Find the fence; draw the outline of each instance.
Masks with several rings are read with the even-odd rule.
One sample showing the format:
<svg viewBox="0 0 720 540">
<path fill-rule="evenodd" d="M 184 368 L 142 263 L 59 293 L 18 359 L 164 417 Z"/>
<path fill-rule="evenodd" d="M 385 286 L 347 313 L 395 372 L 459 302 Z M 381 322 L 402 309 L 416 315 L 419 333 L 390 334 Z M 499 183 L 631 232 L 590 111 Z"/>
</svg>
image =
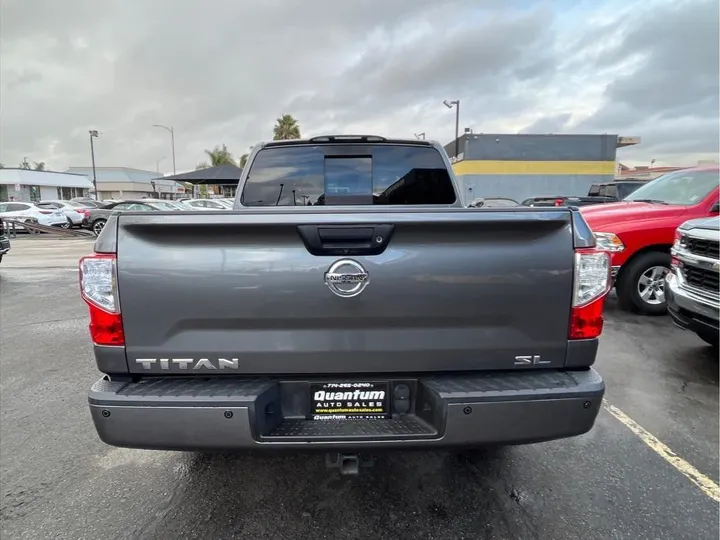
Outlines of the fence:
<svg viewBox="0 0 720 540">
<path fill-rule="evenodd" d="M 2 218 L 3 232 L 11 238 L 16 238 L 18 229 L 27 231 L 30 235 L 35 235 L 43 233 L 48 233 L 63 237 L 93 237 L 94 235 L 89 231 L 73 229 L 66 229 L 44 225 L 40 225 L 35 218 L 24 218 L 21 220 Z"/>
</svg>

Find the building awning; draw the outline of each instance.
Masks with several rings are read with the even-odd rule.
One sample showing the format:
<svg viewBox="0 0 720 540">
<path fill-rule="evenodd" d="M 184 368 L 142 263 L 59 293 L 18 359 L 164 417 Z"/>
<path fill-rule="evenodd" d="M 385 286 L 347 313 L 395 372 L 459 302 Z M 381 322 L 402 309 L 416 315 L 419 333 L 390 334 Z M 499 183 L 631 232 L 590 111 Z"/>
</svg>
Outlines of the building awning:
<svg viewBox="0 0 720 540">
<path fill-rule="evenodd" d="M 192 184 L 235 185 L 237 185 L 243 169 L 231 164 L 225 164 L 214 167 L 212 167 L 169 176 L 159 177 L 160 180 L 170 180 L 178 182 L 184 182 Z"/>
<path fill-rule="evenodd" d="M 93 185 L 90 179 L 85 175 L 47 171 L 38 171 L 25 169 L 9 168 L 4 168 L 0 170 L 0 184 L 5 185 L 19 185 L 49 187 L 81 188 L 86 189 L 91 189 Z"/>
</svg>

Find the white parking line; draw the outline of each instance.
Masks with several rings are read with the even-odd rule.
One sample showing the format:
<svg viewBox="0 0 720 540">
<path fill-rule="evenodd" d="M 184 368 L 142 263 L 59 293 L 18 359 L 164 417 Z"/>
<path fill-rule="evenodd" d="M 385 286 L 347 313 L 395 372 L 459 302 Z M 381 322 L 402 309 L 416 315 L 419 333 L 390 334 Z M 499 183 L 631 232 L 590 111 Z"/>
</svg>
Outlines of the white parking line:
<svg viewBox="0 0 720 540">
<path fill-rule="evenodd" d="M 700 472 L 696 468 L 673 452 L 670 448 L 638 424 L 621 410 L 610 404 L 604 398 L 603 403 L 604 408 L 642 440 L 645 444 L 671 465 L 685 476 L 696 485 L 709 497 L 720 503 L 720 487 L 710 478 Z"/>
</svg>

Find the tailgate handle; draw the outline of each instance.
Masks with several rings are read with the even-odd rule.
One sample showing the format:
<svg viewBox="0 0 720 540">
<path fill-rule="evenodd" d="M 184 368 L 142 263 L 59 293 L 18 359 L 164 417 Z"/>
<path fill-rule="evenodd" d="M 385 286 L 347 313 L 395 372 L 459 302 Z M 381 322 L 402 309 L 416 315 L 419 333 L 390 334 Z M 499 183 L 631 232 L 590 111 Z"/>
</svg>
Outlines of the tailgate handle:
<svg viewBox="0 0 720 540">
<path fill-rule="evenodd" d="M 314 255 L 376 255 L 382 253 L 388 245 L 395 226 L 391 224 L 384 224 L 370 225 L 364 224 L 362 225 L 343 225 L 337 226 L 315 225 L 298 225 L 298 231 L 308 251 Z"/>
</svg>

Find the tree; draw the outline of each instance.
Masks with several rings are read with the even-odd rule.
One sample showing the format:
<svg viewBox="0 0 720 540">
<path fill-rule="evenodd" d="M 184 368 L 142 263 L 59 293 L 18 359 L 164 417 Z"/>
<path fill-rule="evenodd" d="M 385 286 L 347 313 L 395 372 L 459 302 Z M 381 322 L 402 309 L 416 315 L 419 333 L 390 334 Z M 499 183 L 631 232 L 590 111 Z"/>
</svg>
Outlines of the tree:
<svg viewBox="0 0 720 540">
<path fill-rule="evenodd" d="M 34 170 L 39 171 L 44 171 L 46 170 L 46 166 L 45 162 L 41 161 L 39 162 L 35 161 L 34 164 Z"/>
<path fill-rule="evenodd" d="M 196 165 L 196 170 L 200 170 L 210 168 L 210 167 L 207 162 L 201 162 Z"/>
<path fill-rule="evenodd" d="M 239 166 L 242 168 L 244 168 L 247 162 L 248 156 L 249 158 L 248 154 L 242 154 L 244 155 L 240 156 L 239 162 Z"/>
<path fill-rule="evenodd" d="M 4 163 L 0 163 L 0 169 L 4 169 L 5 167 Z"/>
<path fill-rule="evenodd" d="M 212 150 L 204 150 L 210 160 L 210 166 L 213 167 L 224 164 L 231 164 L 236 165 L 235 159 L 231 153 L 227 149 L 226 145 L 224 144 L 221 146 L 223 147 L 217 146 Z"/>
<path fill-rule="evenodd" d="M 19 168 L 22 169 L 30 170 L 32 168 L 27 160 L 27 158 L 24 158 L 22 162 L 19 164 Z"/>
<path fill-rule="evenodd" d="M 273 129 L 273 140 L 279 140 L 296 139 L 301 137 L 300 128 L 296 119 L 291 114 L 284 114 L 276 120 L 276 123 Z"/>
</svg>

